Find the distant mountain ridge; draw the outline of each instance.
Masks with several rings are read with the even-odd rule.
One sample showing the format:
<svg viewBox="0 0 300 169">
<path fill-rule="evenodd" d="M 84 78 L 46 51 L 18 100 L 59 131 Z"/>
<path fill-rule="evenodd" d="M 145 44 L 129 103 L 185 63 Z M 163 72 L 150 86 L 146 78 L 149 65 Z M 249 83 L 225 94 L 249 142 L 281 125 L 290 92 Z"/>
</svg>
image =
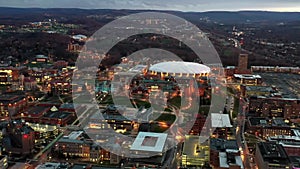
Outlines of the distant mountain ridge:
<svg viewBox="0 0 300 169">
<path fill-rule="evenodd" d="M 246 22 L 244 21 L 252 22 L 271 21 L 277 22 L 281 22 L 300 21 L 300 12 L 280 12 L 258 11 L 239 11 L 235 12 L 223 11 L 196 12 L 188 12 L 172 11 L 150 10 L 130 10 L 122 9 L 124 10 L 108 9 L 90 9 L 68 8 L 18 8 L 0 7 L 0 18 L 6 17 L 11 18 L 17 16 L 31 15 L 40 14 L 48 14 L 54 16 L 66 15 L 73 16 L 77 16 L 99 14 L 97 15 L 104 14 L 108 14 L 117 16 L 121 16 L 133 13 L 144 12 L 149 11 L 164 12 L 177 15 L 192 20 L 201 18 L 206 17 L 218 22 Z"/>
</svg>

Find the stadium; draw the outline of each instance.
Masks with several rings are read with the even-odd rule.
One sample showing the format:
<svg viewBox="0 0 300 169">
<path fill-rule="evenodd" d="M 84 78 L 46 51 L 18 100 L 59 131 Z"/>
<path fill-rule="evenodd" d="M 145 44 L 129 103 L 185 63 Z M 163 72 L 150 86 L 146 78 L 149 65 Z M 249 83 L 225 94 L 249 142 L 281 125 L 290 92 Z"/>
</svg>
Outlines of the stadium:
<svg viewBox="0 0 300 169">
<path fill-rule="evenodd" d="M 177 77 L 192 77 L 197 79 L 203 77 L 208 77 L 210 72 L 210 68 L 209 67 L 202 64 L 191 62 L 183 62 L 177 61 L 175 62 L 162 62 L 151 66 L 149 69 L 148 73 L 152 75 L 156 75 L 161 77 L 162 78 L 170 76 Z"/>
</svg>

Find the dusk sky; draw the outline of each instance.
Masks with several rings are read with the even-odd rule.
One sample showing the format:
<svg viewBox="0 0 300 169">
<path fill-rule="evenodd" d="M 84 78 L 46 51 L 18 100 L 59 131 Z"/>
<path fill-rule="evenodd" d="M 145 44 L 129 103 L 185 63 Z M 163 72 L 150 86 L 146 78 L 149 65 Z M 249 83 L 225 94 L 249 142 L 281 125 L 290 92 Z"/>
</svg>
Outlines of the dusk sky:
<svg viewBox="0 0 300 169">
<path fill-rule="evenodd" d="M 228 11 L 251 10 L 281 11 L 293 11 L 300 12 L 300 0 L 0 0 L 0 7 L 21 7 L 25 8 L 29 7 L 50 8 L 83 8 L 87 9 L 91 8 L 95 9 L 143 9 L 166 10 L 193 11 Z"/>
</svg>

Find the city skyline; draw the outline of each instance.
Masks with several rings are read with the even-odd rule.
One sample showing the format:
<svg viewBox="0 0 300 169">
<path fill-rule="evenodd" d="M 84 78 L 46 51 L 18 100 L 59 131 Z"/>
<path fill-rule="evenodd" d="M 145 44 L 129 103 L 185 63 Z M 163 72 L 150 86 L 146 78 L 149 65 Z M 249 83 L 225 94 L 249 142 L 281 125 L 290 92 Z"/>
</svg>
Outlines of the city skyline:
<svg viewBox="0 0 300 169">
<path fill-rule="evenodd" d="M 64 0 L 60 1 L 56 0 L 49 1 L 35 0 L 21 0 L 23 1 L 16 0 L 6 1 L 0 0 L 0 7 L 34 8 L 71 8 L 94 9 L 138 9 L 161 10 L 171 10 L 189 12 L 221 11 L 231 11 L 254 10 L 265 11 L 288 12 L 300 12 L 300 5 L 299 1 L 295 0 L 286 0 L 288 1 L 274 0 L 276 1 L 271 0 L 261 1 L 257 0 L 247 1 L 231 0 L 226 2 L 218 0 L 209 1 L 197 0 L 188 0 L 183 2 L 178 0 L 173 0 L 163 3 L 158 0 L 154 0 L 150 2 L 146 0 L 126 0 L 122 1 L 114 0 L 89 0 L 85 1 L 77 0 Z"/>
</svg>

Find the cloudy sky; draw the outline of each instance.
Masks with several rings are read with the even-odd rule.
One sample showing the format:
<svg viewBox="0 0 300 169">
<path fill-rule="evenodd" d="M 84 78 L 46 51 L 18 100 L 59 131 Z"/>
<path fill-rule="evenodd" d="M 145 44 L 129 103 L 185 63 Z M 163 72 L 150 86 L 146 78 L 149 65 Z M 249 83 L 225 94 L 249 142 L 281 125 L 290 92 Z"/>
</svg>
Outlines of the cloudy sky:
<svg viewBox="0 0 300 169">
<path fill-rule="evenodd" d="M 0 0 L 0 7 L 21 7 L 25 8 L 29 7 L 52 8 L 82 8 L 111 9 L 148 9 L 169 10 L 192 11 L 227 11 L 250 10 L 256 10 L 279 11 L 295 11 L 300 12 L 300 0 Z"/>
</svg>

